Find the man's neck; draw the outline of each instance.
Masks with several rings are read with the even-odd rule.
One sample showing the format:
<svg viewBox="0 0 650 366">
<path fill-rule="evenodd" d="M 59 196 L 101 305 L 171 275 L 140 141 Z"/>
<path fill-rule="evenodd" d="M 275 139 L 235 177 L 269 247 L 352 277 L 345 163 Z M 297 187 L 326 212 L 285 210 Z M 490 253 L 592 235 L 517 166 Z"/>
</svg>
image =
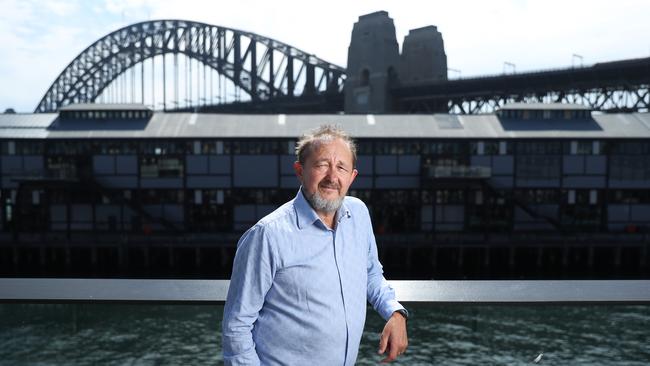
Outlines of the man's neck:
<svg viewBox="0 0 650 366">
<path fill-rule="evenodd" d="M 317 214 L 321 220 L 327 227 L 331 229 L 335 229 L 335 225 L 336 221 L 335 219 L 336 215 L 336 212 L 329 214 L 325 213 L 321 213 L 317 211 Z"/>
<path fill-rule="evenodd" d="M 335 221 L 337 211 L 329 213 L 327 212 L 323 212 L 315 209 L 307 198 L 307 194 L 305 193 L 303 188 L 301 186 L 301 193 L 311 208 L 315 211 L 317 215 L 326 226 L 331 229 L 335 229 L 336 223 L 336 219 Z"/>
</svg>

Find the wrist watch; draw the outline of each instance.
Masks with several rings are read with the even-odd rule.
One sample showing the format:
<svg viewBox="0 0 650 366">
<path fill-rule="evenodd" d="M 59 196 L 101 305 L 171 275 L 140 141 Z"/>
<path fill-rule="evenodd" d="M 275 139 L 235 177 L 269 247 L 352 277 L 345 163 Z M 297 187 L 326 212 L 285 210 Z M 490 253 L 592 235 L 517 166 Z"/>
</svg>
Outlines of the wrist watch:
<svg viewBox="0 0 650 366">
<path fill-rule="evenodd" d="M 407 310 L 405 309 L 398 309 L 400 310 L 396 310 L 395 312 L 400 314 L 406 319 L 404 320 L 408 320 L 409 315 Z"/>
</svg>

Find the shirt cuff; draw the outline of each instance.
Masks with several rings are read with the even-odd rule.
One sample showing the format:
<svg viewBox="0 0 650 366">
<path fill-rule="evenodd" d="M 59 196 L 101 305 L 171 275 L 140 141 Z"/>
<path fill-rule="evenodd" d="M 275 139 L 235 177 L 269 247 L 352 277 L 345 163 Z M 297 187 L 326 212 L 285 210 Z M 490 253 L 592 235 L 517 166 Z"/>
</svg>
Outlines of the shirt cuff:
<svg viewBox="0 0 650 366">
<path fill-rule="evenodd" d="M 380 314 L 385 321 L 389 321 L 388 320 L 396 310 L 407 310 L 396 300 L 389 300 L 389 301 L 385 303 L 380 312 Z"/>
<path fill-rule="evenodd" d="M 227 366 L 260 366 L 260 361 L 254 348 L 244 353 L 236 355 L 230 356 L 224 355 L 224 364 Z"/>
</svg>

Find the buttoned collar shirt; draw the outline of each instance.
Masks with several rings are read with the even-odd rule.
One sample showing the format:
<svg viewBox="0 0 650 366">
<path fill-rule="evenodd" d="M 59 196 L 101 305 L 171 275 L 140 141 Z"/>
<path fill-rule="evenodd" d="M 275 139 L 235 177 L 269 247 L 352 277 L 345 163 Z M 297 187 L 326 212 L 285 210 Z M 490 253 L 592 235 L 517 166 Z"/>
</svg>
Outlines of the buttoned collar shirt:
<svg viewBox="0 0 650 366">
<path fill-rule="evenodd" d="M 367 302 L 387 321 L 395 310 L 404 309 L 396 300 L 394 291 L 383 276 L 367 206 L 357 198 L 346 197 L 335 217 L 335 226 L 332 230 L 324 224 L 299 190 L 296 197 L 261 220 L 243 235 L 238 243 L 230 285 L 225 306 L 222 333 L 224 362 L 229 365 L 351 365 L 355 363 L 366 317 Z"/>
</svg>

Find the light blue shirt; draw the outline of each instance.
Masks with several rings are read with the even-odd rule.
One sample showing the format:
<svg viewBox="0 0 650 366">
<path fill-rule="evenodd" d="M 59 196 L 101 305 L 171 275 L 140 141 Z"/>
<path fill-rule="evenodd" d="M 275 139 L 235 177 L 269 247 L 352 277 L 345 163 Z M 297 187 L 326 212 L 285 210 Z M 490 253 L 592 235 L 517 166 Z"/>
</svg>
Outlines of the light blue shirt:
<svg viewBox="0 0 650 366">
<path fill-rule="evenodd" d="M 382 267 L 378 260 L 376 244 L 367 207 L 358 198 L 346 197 L 335 218 L 336 223 L 334 231 L 326 226 L 299 191 L 296 197 L 261 220 L 244 234 L 238 244 L 223 318 L 223 354 L 226 365 L 351 365 L 355 363 L 366 316 L 367 302 L 387 321 L 393 312 L 403 308 L 395 299 L 395 293 L 383 276 Z"/>
</svg>

